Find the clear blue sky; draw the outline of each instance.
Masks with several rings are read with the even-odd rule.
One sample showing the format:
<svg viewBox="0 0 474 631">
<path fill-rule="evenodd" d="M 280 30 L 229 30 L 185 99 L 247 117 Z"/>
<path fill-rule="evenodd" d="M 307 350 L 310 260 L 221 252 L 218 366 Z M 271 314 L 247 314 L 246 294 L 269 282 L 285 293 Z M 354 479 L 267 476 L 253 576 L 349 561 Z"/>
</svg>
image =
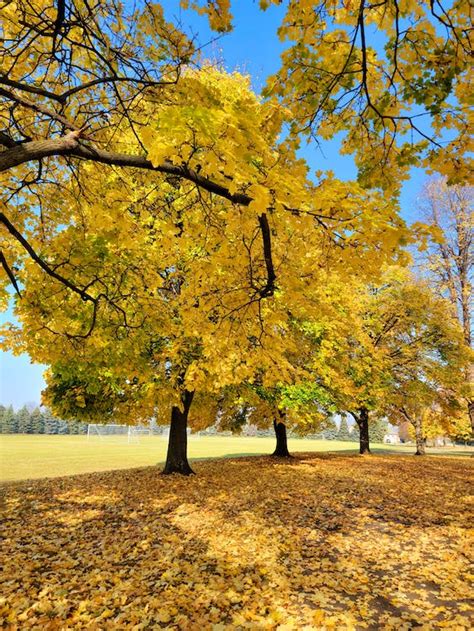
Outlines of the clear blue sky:
<svg viewBox="0 0 474 631">
<path fill-rule="evenodd" d="M 194 12 L 180 10 L 178 0 L 165 0 L 163 3 L 167 19 L 174 22 L 176 17 L 195 34 L 200 45 L 208 44 L 203 48 L 203 56 L 211 60 L 221 62 L 229 71 L 238 70 L 249 74 L 252 78 L 254 89 L 258 91 L 263 87 L 266 77 L 277 70 L 279 65 L 279 56 L 284 47 L 275 34 L 284 12 L 283 6 L 273 6 L 265 13 L 259 11 L 257 2 L 239 0 L 233 3 L 233 11 L 235 28 L 233 32 L 220 37 L 215 42 L 216 34 L 209 30 L 206 20 L 197 16 Z M 15 357 L 9 353 L 2 353 L 0 357 L 0 403 L 17 408 L 28 402 L 39 402 L 41 390 L 44 386 L 42 375 L 45 367 L 31 364 L 27 355 Z M 303 148 L 301 152 L 313 171 L 331 169 L 340 179 L 353 179 L 357 173 L 351 157 L 338 155 L 338 141 L 324 142 L 319 149 L 312 145 Z M 413 207 L 426 175 L 419 170 L 414 170 L 411 180 L 404 185 L 401 197 L 402 214 L 408 222 L 414 215 Z M 11 311 L 1 317 L 3 321 L 11 318 Z"/>
</svg>

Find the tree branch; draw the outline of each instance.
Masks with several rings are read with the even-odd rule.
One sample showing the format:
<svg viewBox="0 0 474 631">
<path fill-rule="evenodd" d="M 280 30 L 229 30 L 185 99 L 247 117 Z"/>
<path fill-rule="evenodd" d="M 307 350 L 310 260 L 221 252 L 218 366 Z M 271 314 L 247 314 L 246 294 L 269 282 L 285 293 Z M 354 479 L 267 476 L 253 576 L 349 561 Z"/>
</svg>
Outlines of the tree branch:
<svg viewBox="0 0 474 631">
<path fill-rule="evenodd" d="M 273 295 L 276 288 L 275 286 L 276 276 L 272 259 L 271 240 L 271 235 L 269 227 L 267 215 L 263 212 L 259 217 L 259 224 L 262 235 L 264 256 L 267 275 L 267 280 L 266 284 L 259 292 L 262 298 L 268 297 Z"/>
<path fill-rule="evenodd" d="M 8 219 L 4 214 L 0 212 L 0 222 L 4 224 L 8 231 L 22 246 L 28 253 L 31 258 L 50 276 L 60 282 L 72 291 L 77 294 L 85 301 L 90 301 L 95 303 L 96 299 L 87 292 L 77 286 L 66 278 L 55 271 L 39 256 L 30 244 Z"/>
<path fill-rule="evenodd" d="M 11 269 L 3 253 L 3 251 L 0 251 L 0 263 L 4 269 L 17 294 L 21 297 L 21 294 L 16 280 L 12 270 Z"/>
<path fill-rule="evenodd" d="M 111 152 L 80 143 L 81 130 L 75 130 L 61 138 L 27 142 L 10 148 L 0 153 L 0 173 L 24 163 L 50 156 L 59 155 L 69 156 L 119 167 L 128 167 L 149 170 L 179 177 L 189 181 L 209 192 L 226 199 L 234 204 L 248 206 L 253 198 L 243 193 L 231 193 L 228 188 L 204 177 L 194 170 L 184 165 L 175 165 L 168 161 L 155 167 L 145 156 L 131 155 Z M 276 276 L 272 258 L 271 235 L 267 217 L 264 213 L 259 216 L 259 226 L 261 231 L 263 243 L 263 250 L 267 276 L 266 284 L 258 291 L 262 298 L 272 296 L 275 290 Z M 46 270 L 43 263 L 42 267 Z"/>
<path fill-rule="evenodd" d="M 75 130 L 59 138 L 33 141 L 17 144 L 0 153 L 0 172 L 2 172 L 28 162 L 41 159 L 45 157 L 59 155 L 70 155 L 73 148 L 77 145 L 81 130 Z"/>
</svg>

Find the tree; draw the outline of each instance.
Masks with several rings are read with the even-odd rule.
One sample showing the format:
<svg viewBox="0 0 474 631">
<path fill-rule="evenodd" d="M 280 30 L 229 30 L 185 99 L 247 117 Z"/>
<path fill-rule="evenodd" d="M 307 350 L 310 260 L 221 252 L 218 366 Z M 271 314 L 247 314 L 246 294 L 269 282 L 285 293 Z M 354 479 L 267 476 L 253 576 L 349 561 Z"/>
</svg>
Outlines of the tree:
<svg viewBox="0 0 474 631">
<path fill-rule="evenodd" d="M 216 196 L 240 208 L 252 207 L 253 227 L 259 229 L 267 271 L 259 289 L 266 298 L 273 295 L 277 282 L 271 243 L 276 234 L 268 215 L 276 211 L 304 215 L 310 212 L 318 228 L 327 229 L 339 244 L 356 242 L 359 226 L 347 205 L 356 189 L 342 191 L 339 183 L 323 192 L 319 183 L 305 189 L 311 206 L 301 202 L 301 189 L 295 190 L 295 169 L 289 170 L 284 156 L 294 154 L 294 147 L 287 141 L 279 143 L 281 169 L 273 170 L 274 153 L 261 163 L 261 125 L 255 125 L 256 100 L 239 97 L 225 113 L 215 108 L 216 86 L 205 85 L 196 75 L 197 52 L 193 44 L 175 25 L 165 22 L 160 4 L 112 5 L 98 7 L 93 16 L 83 3 L 24 0 L 2 8 L 4 34 L 0 58 L 7 71 L 0 79 L 4 127 L 0 165 L 5 192 L 0 218 L 7 236 L 2 262 L 8 281 L 20 287 L 15 269 L 25 256 L 92 306 L 98 298 L 50 262 L 44 236 L 53 229 L 48 201 L 53 198 L 57 226 L 66 226 L 75 212 L 70 203 L 90 199 L 101 183 L 110 178 L 122 186 L 124 180 L 145 172 L 149 176 L 144 196 L 151 195 L 163 180 L 188 183 L 205 197 Z M 368 151 L 350 105 L 346 116 L 334 118 L 332 94 L 352 88 L 344 83 L 348 76 L 361 78 L 356 90 L 366 104 L 360 116 L 374 139 L 382 126 L 390 138 L 392 123 L 403 136 L 403 129 L 416 127 L 415 118 L 393 115 L 385 94 L 370 99 L 367 87 L 382 89 L 383 65 L 377 66 L 365 43 L 365 27 L 376 20 L 388 36 L 401 15 L 388 3 L 382 19 L 379 9 L 367 5 L 334 7 L 314 2 L 315 22 L 308 23 L 306 10 L 292 2 L 280 34 L 289 39 L 304 33 L 302 41 L 288 52 L 279 77 L 284 78 L 282 103 L 270 95 L 262 105 L 260 121 L 268 132 L 278 131 L 291 109 L 286 108 L 285 99 L 313 107 L 306 99 L 308 86 L 317 79 L 308 72 L 302 77 L 295 55 L 307 49 L 310 58 L 321 43 L 321 17 L 354 27 L 354 53 L 325 96 L 324 90 L 311 92 L 322 97 L 321 109 L 327 136 L 339 132 L 342 126 L 356 124 L 352 146 L 378 164 L 380 151 Z M 446 39 L 449 46 L 426 66 L 424 57 L 419 60 L 432 82 L 414 91 L 412 80 L 402 80 L 400 63 L 406 78 L 411 76 L 413 56 L 419 57 L 409 36 L 396 44 L 401 58 L 386 60 L 390 68 L 395 67 L 387 89 L 401 105 L 423 99 L 437 125 L 443 115 L 442 98 L 455 94 L 463 104 L 465 71 L 463 9 L 456 12 L 434 13 L 433 20 L 445 27 L 443 15 L 449 16 Z M 207 7 L 213 28 L 226 30 L 231 26 L 228 2 L 211 4 Z M 441 44 L 439 37 L 427 32 L 422 19 L 408 31 Z M 343 55 L 348 49 L 347 37 L 337 37 L 333 43 Z M 462 128 L 464 111 L 461 105 L 449 119 Z M 357 207 L 356 217 L 363 222 L 374 212 L 366 202 L 362 214 Z M 397 167 L 410 160 L 410 150 L 401 149 Z M 379 170 L 369 169 L 377 187 L 385 176 Z M 200 139 L 207 131 L 208 151 L 203 153 Z M 376 215 L 380 229 L 383 203 L 379 200 Z M 314 199 L 331 202 L 314 209 Z M 330 66 L 334 58 L 326 58 L 325 43 L 320 50 Z M 227 139 L 216 149 L 216 135 Z M 385 232 L 385 239 L 396 240 L 397 234 Z M 105 215 L 112 200 L 104 198 Z M 383 141 L 388 152 L 396 145 Z M 433 85 L 443 85 L 439 96 Z M 403 57 L 407 50 L 413 54 L 410 60 Z M 460 156 L 461 140 L 454 148 Z M 400 82 L 405 90 L 394 92 Z"/>
<path fill-rule="evenodd" d="M 449 314 L 446 301 L 435 294 L 426 282 L 414 278 L 407 269 L 390 267 L 385 270 L 379 283 L 353 282 L 351 301 L 345 305 L 346 318 L 340 320 L 338 334 L 329 328 L 321 334 L 325 344 L 315 344 L 313 350 L 314 361 L 321 365 L 326 362 L 326 369 L 320 372 L 321 383 L 338 412 L 349 412 L 358 424 L 360 440 L 360 453 L 370 453 L 370 425 L 394 405 L 398 398 L 404 396 L 403 400 L 423 409 L 432 405 L 424 389 L 434 392 L 440 401 L 444 392 L 447 399 L 457 398 L 463 390 L 458 380 L 470 356 L 470 351 L 463 342 L 461 329 Z M 340 310 L 347 299 L 347 294 L 340 294 Z M 430 379 L 435 384 L 431 390 Z"/>
<path fill-rule="evenodd" d="M 280 70 L 268 82 L 265 94 L 278 96 L 289 109 L 293 136 L 311 136 L 316 142 L 343 133 L 342 152 L 355 153 L 361 181 L 370 185 L 381 185 L 397 189 L 411 165 L 416 164 L 444 173 L 453 181 L 468 180 L 472 172 L 469 150 L 470 72 L 470 3 L 464 0 L 453 3 L 441 0 L 425 3 L 412 0 L 403 4 L 393 0 L 370 3 L 366 0 L 344 1 L 314 0 L 306 3 L 290 2 L 278 32 L 280 39 L 288 44 L 283 53 Z M 225 0 L 209 3 L 202 2 L 214 28 L 224 30 L 231 28 L 230 2 Z M 265 0 L 260 6 L 265 9 L 278 0 Z"/>
<path fill-rule="evenodd" d="M 219 395 L 217 415 L 220 429 L 229 430 L 233 433 L 240 433 L 245 425 L 249 424 L 261 429 L 269 426 L 273 426 L 276 439 L 276 447 L 272 455 L 282 457 L 290 457 L 287 443 L 286 416 L 285 411 L 279 408 L 281 392 L 281 387 L 266 388 L 261 385 L 262 377 L 261 373 L 253 380 L 225 388 Z"/>
<path fill-rule="evenodd" d="M 57 191 L 54 187 L 42 197 L 42 224 L 32 217 L 29 242 L 48 252 L 48 262 L 21 256 L 17 275 L 25 288 L 15 310 L 23 328 L 8 327 L 5 344 L 53 367 L 49 402 L 60 415 L 77 419 L 81 408 L 112 417 L 120 407 L 141 405 L 150 419 L 158 400 L 166 399 L 173 427 L 181 427 L 178 441 L 169 433 L 174 452 L 182 444 L 180 463 L 186 472 L 184 424 L 195 392 L 207 393 L 252 377 L 258 369 L 265 371 L 266 386 L 288 382 L 294 369 L 288 356 L 297 352 L 295 338 L 285 333 L 309 306 L 328 303 L 325 289 L 326 269 L 343 270 L 345 275 L 374 273 L 384 261 L 399 258 L 401 241 L 407 232 L 396 214 L 396 204 L 378 192 L 368 193 L 355 183 L 342 183 L 328 175 L 315 184 L 306 179 L 306 165 L 295 157 L 294 150 L 278 142 L 282 119 L 280 109 L 272 103 L 261 105 L 244 77 L 207 68 L 188 73 L 164 102 L 143 105 L 144 120 L 155 121 L 142 131 L 154 161 L 171 154 L 178 163 L 188 162 L 202 175 L 216 167 L 227 184 L 253 193 L 241 203 L 211 191 L 207 194 L 179 178 L 153 177 L 146 171 L 137 171 L 128 177 L 85 164 L 76 167 L 74 179 L 63 178 L 63 195 L 68 199 L 69 224 L 57 209 Z M 100 395 L 99 386 L 116 387 L 115 396 L 108 400 L 107 387 Z M 197 94 L 209 108 L 195 104 Z M 183 108 L 188 122 L 182 126 Z"/>
<path fill-rule="evenodd" d="M 337 439 L 343 441 L 349 441 L 353 440 L 353 436 L 349 430 L 347 422 L 347 418 L 344 414 L 341 418 L 339 429 L 337 436 Z"/>
<path fill-rule="evenodd" d="M 434 295 L 425 284 L 418 283 L 405 285 L 399 295 L 405 300 L 412 294 L 411 306 L 407 314 L 408 318 L 403 327 L 397 326 L 386 343 L 392 363 L 388 380 L 389 388 L 380 408 L 393 422 L 403 420 L 407 421 L 414 427 L 417 455 L 423 455 L 425 451 L 426 435 L 425 426 L 429 419 L 436 419 L 436 423 L 445 426 L 445 432 L 449 433 L 456 423 L 454 419 L 459 417 L 460 402 L 465 394 L 465 371 L 472 359 L 472 350 L 464 343 L 462 330 L 455 319 L 449 317 L 446 301 Z"/>
<path fill-rule="evenodd" d="M 52 414 L 50 409 L 46 408 L 43 413 L 44 418 L 45 434 L 58 434 L 58 421 Z"/>
<path fill-rule="evenodd" d="M 234 144 L 245 157 L 247 144 L 253 145 L 252 134 L 246 134 L 244 120 L 254 123 L 254 111 L 250 117 L 248 108 L 256 105 L 240 99 L 241 127 L 230 127 L 224 117 L 212 118 L 213 90 L 201 91 L 189 64 L 194 53 L 193 43 L 173 25 L 165 22 L 160 4 L 142 3 L 131 10 L 123 5 L 98 6 L 93 17 L 85 4 L 27 0 L 1 8 L 3 33 L 0 60 L 6 71 L 0 78 L 0 115 L 5 129 L 0 138 L 4 149 L 0 155 L 0 171 L 4 172 L 1 221 L 10 236 L 1 261 L 7 276 L 17 289 L 19 285 L 12 270 L 20 252 L 26 253 L 42 270 L 85 300 L 93 302 L 93 297 L 50 264 L 25 233 L 28 222 L 37 222 L 37 209 L 50 194 L 62 200 L 56 207 L 60 225 L 66 225 L 69 218 L 65 181 L 75 178 L 81 162 L 107 165 L 91 187 L 83 180 L 77 192 L 83 201 L 96 187 L 97 182 L 120 173 L 109 167 L 126 168 L 132 178 L 138 169 L 189 182 L 191 186 L 245 207 L 258 198 L 259 189 L 251 190 L 250 184 L 258 185 L 258 177 L 242 182 L 244 190 L 239 191 Z M 209 139 L 214 142 L 213 132 L 219 126 L 228 137 L 232 163 L 222 170 L 226 152 L 215 153 L 208 164 L 204 163 L 193 140 L 197 128 L 187 123 L 188 113 L 200 124 L 200 132 L 210 125 Z M 263 287 L 271 295 L 274 283 L 267 217 L 262 213 L 253 219 L 266 243 L 267 277 Z M 168 134 L 154 124 L 159 104 L 167 111 Z M 246 159 L 243 164 L 257 175 L 263 166 Z M 207 178 L 208 170 L 217 176 L 216 182 Z M 125 21 L 131 28 L 123 28 Z M 148 193 L 156 186 L 151 184 Z"/>
<path fill-rule="evenodd" d="M 327 440 L 337 440 L 338 432 L 338 430 L 334 420 L 330 419 L 329 422 L 329 427 L 326 428 L 322 433 L 324 439 Z"/>
<path fill-rule="evenodd" d="M 40 409 L 37 407 L 30 413 L 31 427 L 31 433 L 36 434 L 41 434 L 45 433 L 44 420 L 43 414 L 42 414 Z"/>
<path fill-rule="evenodd" d="M 26 406 L 24 406 L 16 413 L 17 431 L 18 433 L 27 434 L 32 433 L 32 429 L 31 422 L 30 413 Z"/>
<path fill-rule="evenodd" d="M 1 418 L 2 424 L 2 433 L 8 434 L 17 433 L 17 421 L 15 413 L 11 405 L 7 407 L 2 406 Z"/>
<path fill-rule="evenodd" d="M 407 442 L 411 440 L 410 431 L 410 424 L 407 420 L 402 420 L 402 421 L 398 423 L 398 430 L 401 443 L 403 443 Z"/>
<path fill-rule="evenodd" d="M 379 417 L 375 417 L 372 422 L 369 429 L 370 435 L 370 439 L 374 442 L 379 443 L 383 443 L 385 436 L 387 433 L 388 425 L 387 421 L 383 418 Z"/>
<path fill-rule="evenodd" d="M 423 192 L 421 203 L 422 212 L 425 220 L 436 229 L 437 238 L 430 241 L 428 249 L 424 257 L 428 273 L 435 285 L 451 302 L 454 312 L 462 327 L 465 343 L 472 348 L 472 299 L 474 248 L 473 229 L 473 187 L 456 185 L 448 186 L 446 178 L 437 178 L 428 182 Z M 474 399 L 469 392 L 467 404 L 472 431 L 474 431 Z M 466 380 L 469 385 L 474 382 L 474 366 L 468 366 Z"/>
<path fill-rule="evenodd" d="M 4 406 L 0 404 L 0 432 L 3 433 L 7 433 L 6 430 L 6 414 L 7 408 Z"/>
</svg>

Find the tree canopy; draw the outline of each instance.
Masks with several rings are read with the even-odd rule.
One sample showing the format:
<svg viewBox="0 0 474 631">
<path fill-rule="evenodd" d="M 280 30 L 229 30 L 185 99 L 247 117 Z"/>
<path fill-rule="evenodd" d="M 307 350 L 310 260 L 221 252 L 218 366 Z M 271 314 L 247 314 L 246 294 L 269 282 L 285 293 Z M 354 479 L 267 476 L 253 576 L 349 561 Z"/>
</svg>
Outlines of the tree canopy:
<svg viewBox="0 0 474 631">
<path fill-rule="evenodd" d="M 279 394 L 271 407 L 303 429 L 312 422 L 312 410 L 343 411 L 365 417 L 376 409 L 393 376 L 389 344 L 399 344 L 411 364 L 418 362 L 419 344 L 404 344 L 414 325 L 428 325 L 420 305 L 441 309 L 423 289 L 413 287 L 397 297 L 379 286 L 385 267 L 410 263 L 405 246 L 439 232 L 436 226 L 406 226 L 399 214 L 397 194 L 411 164 L 423 165 L 446 175 L 449 184 L 469 178 L 467 100 L 469 93 L 467 3 L 419 5 L 413 2 L 290 2 L 278 35 L 288 43 L 278 72 L 260 96 L 253 91 L 249 77 L 210 64 L 180 26 L 166 20 L 161 4 L 91 4 L 81 1 L 23 0 L 2 6 L 2 42 L 0 50 L 0 155 L 1 299 L 6 306 L 14 286 L 19 326 L 7 325 L 3 346 L 50 366 L 48 400 L 60 413 L 110 417 L 132 409 L 138 418 L 150 417 L 160 398 L 164 415 L 178 416 L 193 405 L 230 388 L 262 387 L 262 392 Z M 343 152 L 355 154 L 359 172 L 358 181 L 341 181 L 330 172 L 311 173 L 297 152 L 303 138 L 330 139 L 342 132 Z M 192 4 L 218 32 L 231 29 L 231 2 L 219 1 Z M 458 340 L 456 331 L 438 318 L 437 324 L 449 340 Z M 389 303 L 378 304 L 379 291 Z M 381 345 L 387 332 L 391 343 Z"/>
</svg>

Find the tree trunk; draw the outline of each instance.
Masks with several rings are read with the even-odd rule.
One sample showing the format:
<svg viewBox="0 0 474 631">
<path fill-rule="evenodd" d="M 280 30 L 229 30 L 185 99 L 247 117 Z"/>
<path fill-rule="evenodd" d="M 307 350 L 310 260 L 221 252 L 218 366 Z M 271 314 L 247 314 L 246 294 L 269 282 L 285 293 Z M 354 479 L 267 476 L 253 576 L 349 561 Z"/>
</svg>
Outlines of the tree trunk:
<svg viewBox="0 0 474 631">
<path fill-rule="evenodd" d="M 474 435 L 474 400 L 469 400 L 468 405 L 468 412 L 471 425 L 471 430 Z"/>
<path fill-rule="evenodd" d="M 360 454 L 370 454 L 369 427 L 369 411 L 365 408 L 361 408 L 359 411 L 358 423 L 360 435 Z"/>
<path fill-rule="evenodd" d="M 189 411 L 194 396 L 194 392 L 185 390 L 182 399 L 183 408 L 182 410 L 177 406 L 172 406 L 170 429 L 166 462 L 162 473 L 167 474 L 178 473 L 184 475 L 188 475 L 195 474 L 188 463 L 187 454 L 187 423 Z"/>
<path fill-rule="evenodd" d="M 276 446 L 275 450 L 272 455 L 275 456 L 288 458 L 292 457 L 288 450 L 287 440 L 287 436 L 285 420 L 285 416 L 284 412 L 279 411 L 279 420 L 274 419 L 273 424 L 276 437 Z"/>
<path fill-rule="evenodd" d="M 413 424 L 415 429 L 416 449 L 415 455 L 425 455 L 426 440 L 423 435 L 423 431 L 422 422 L 420 418 L 415 418 Z"/>
<path fill-rule="evenodd" d="M 471 426 L 471 431 L 474 436 L 474 399 L 470 397 L 468 399 L 468 413 Z M 474 364 L 471 363 L 468 368 L 466 378 L 469 388 L 472 388 L 474 383 Z"/>
</svg>

